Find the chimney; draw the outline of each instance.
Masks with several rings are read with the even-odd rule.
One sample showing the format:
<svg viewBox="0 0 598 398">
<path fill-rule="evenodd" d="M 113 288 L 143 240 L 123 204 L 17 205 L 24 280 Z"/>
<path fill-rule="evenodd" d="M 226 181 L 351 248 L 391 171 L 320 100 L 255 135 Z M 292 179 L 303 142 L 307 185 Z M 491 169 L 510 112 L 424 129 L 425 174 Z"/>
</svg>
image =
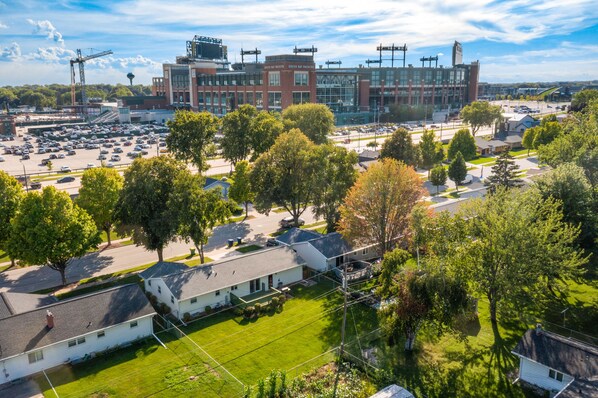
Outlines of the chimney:
<svg viewBox="0 0 598 398">
<path fill-rule="evenodd" d="M 48 310 L 47 309 L 46 319 L 47 323 L 47 327 L 48 329 L 52 329 L 54 326 L 54 317 L 52 313 Z"/>
<path fill-rule="evenodd" d="M 543 331 L 542 326 L 539 322 L 538 324 L 537 322 L 535 330 L 536 334 L 537 335 L 541 335 Z"/>
</svg>

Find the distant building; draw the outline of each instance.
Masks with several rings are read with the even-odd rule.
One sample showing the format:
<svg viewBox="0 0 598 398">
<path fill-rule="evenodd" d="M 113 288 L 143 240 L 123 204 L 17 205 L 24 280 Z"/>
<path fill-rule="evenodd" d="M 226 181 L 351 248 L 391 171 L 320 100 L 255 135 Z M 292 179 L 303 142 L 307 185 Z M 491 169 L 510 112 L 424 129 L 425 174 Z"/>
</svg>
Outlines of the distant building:
<svg viewBox="0 0 598 398">
<path fill-rule="evenodd" d="M 381 59 L 377 67 L 329 68 L 316 67 L 313 55 L 289 54 L 265 56 L 264 62 L 243 62 L 230 65 L 226 56 L 227 52 L 216 47 L 225 48 L 219 39 L 200 38 L 215 47 L 208 51 L 210 57 L 191 51 L 188 43 L 186 56 L 177 57 L 176 62 L 163 64 L 163 76 L 153 78 L 152 95 L 164 98 L 167 107 L 205 111 L 221 116 L 245 104 L 250 104 L 261 110 L 281 111 L 292 104 L 311 103 L 324 103 L 335 113 L 337 124 L 353 124 L 373 121 L 380 113 L 389 112 L 391 104 L 429 107 L 435 110 L 459 109 L 466 104 L 477 100 L 479 72 L 479 63 L 463 64 L 462 57 L 457 57 L 458 63 L 450 67 L 383 66 Z M 212 58 L 221 54 L 224 58 Z"/>
<path fill-rule="evenodd" d="M 3 135 L 16 136 L 16 117 L 11 115 L 0 115 L 0 135 Z"/>
</svg>

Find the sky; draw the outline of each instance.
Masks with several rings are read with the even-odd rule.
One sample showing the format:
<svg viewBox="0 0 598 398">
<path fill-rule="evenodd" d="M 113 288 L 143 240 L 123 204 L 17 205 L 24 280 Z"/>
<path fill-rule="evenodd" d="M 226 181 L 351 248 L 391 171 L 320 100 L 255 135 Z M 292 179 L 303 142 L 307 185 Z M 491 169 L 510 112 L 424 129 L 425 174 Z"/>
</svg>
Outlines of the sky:
<svg viewBox="0 0 598 398">
<path fill-rule="evenodd" d="M 176 55 L 185 55 L 185 42 L 196 35 L 220 38 L 228 48 L 229 62 L 241 61 L 239 50 L 259 48 L 263 56 L 292 53 L 294 47 L 316 47 L 315 61 L 318 66 L 329 60 L 341 60 L 343 67 L 356 66 L 378 56 L 377 45 L 408 45 L 406 64 L 421 65 L 420 58 L 439 55 L 438 65 L 451 66 L 451 47 L 456 40 L 463 44 L 463 62 L 480 61 L 480 81 L 495 83 L 590 80 L 598 80 L 598 8 L 595 0 L 313 0 L 220 0 L 216 1 L 196 0 L 80 0 L 0 0 L 0 86 L 34 84 L 70 83 L 69 61 L 80 48 L 85 55 L 111 49 L 114 54 L 88 61 L 85 65 L 87 83 L 128 84 L 127 73 L 135 74 L 134 83 L 151 84 L 151 77 L 162 76 L 161 63 L 174 62 Z"/>
</svg>

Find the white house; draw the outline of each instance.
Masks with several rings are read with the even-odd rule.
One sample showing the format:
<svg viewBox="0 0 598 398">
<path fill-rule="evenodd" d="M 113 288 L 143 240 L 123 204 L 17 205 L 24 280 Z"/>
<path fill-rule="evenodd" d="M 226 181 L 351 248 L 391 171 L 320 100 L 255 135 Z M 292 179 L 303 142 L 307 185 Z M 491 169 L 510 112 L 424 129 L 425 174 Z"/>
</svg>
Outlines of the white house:
<svg viewBox="0 0 598 398">
<path fill-rule="evenodd" d="M 502 116 L 505 121 L 505 131 L 510 132 L 522 133 L 529 128 L 534 126 L 539 123 L 532 117 L 528 114 L 512 113 L 506 113 L 502 115 Z"/>
<path fill-rule="evenodd" d="M 315 270 L 322 272 L 331 270 L 347 262 L 370 259 L 376 257 L 375 244 L 359 248 L 355 248 L 348 243 L 339 233 L 335 232 L 324 235 L 310 240 L 293 243 L 291 246 L 306 262 L 307 266 Z"/>
<path fill-rule="evenodd" d="M 234 299 L 233 295 L 238 298 L 243 298 L 250 295 L 266 295 L 270 293 L 275 294 L 279 288 L 300 281 L 303 277 L 304 260 L 289 247 L 280 246 L 271 249 L 261 250 L 241 256 L 237 256 L 208 265 L 195 267 L 188 270 L 155 277 L 150 277 L 144 281 L 146 290 L 156 296 L 159 301 L 168 305 L 171 309 L 174 316 L 181 320 L 186 312 L 193 316 L 206 310 L 206 306 L 213 308 L 230 304 Z"/>
<path fill-rule="evenodd" d="M 273 239 L 279 244 L 288 246 L 292 246 L 297 243 L 304 242 L 318 238 L 322 237 L 323 235 L 315 231 L 293 227 L 284 233 L 274 238 Z"/>
<path fill-rule="evenodd" d="M 11 302 L 9 296 L 3 295 L 0 301 L 0 377 L 0 384 L 20 378 L 63 364 L 89 357 L 96 353 L 152 335 L 153 331 L 152 318 L 155 312 L 139 286 L 132 284 L 48 304 L 42 299 L 34 297 L 28 299 L 20 297 L 34 306 L 23 312 L 17 312 L 17 308 L 23 309 L 23 303 Z"/>
<path fill-rule="evenodd" d="M 598 396 L 598 348 L 578 341 L 545 331 L 539 326 L 534 330 L 528 330 L 524 335 L 512 353 L 520 358 L 519 375 L 520 380 L 537 386 L 550 392 L 551 397 L 570 398 L 588 398 Z"/>
<path fill-rule="evenodd" d="M 379 391 L 375 394 L 368 398 L 414 398 L 414 395 L 404 388 L 399 386 L 395 384 L 392 384 Z"/>
</svg>

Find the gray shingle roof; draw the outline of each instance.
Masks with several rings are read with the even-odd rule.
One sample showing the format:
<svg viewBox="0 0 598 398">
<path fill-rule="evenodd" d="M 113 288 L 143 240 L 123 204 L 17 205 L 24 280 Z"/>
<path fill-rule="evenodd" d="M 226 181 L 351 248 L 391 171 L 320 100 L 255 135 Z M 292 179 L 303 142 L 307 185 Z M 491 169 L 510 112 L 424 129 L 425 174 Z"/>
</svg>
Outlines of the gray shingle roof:
<svg viewBox="0 0 598 398">
<path fill-rule="evenodd" d="M 143 279 L 156 278 L 168 275 L 185 271 L 189 269 L 189 267 L 183 263 L 169 262 L 159 262 L 139 273 L 139 274 Z"/>
<path fill-rule="evenodd" d="M 42 295 L 23 293 L 2 292 L 0 295 L 0 319 L 20 313 L 32 310 L 55 303 L 57 298 L 47 295 Z"/>
<path fill-rule="evenodd" d="M 254 279 L 297 267 L 305 263 L 301 257 L 291 249 L 285 246 L 280 246 L 270 249 L 257 251 L 243 256 L 238 256 L 212 264 L 193 268 L 187 271 L 166 276 L 162 278 L 166 285 L 177 299 L 182 300 L 229 287 Z"/>
<path fill-rule="evenodd" d="M 304 230 L 299 228 L 293 227 L 284 233 L 276 237 L 276 240 L 285 244 L 290 245 L 296 243 L 308 241 L 322 236 L 321 234 L 314 231 L 308 230 Z"/>
<path fill-rule="evenodd" d="M 6 358 L 63 341 L 72 339 L 79 336 L 155 313 L 146 297 L 138 285 L 132 284 L 62 301 L 34 310 L 11 316 L 0 321 L 0 359 Z M 46 327 L 46 310 L 53 312 L 55 325 L 51 330 Z"/>
<path fill-rule="evenodd" d="M 528 330 L 521 339 L 513 351 L 515 353 L 575 378 L 578 385 L 584 385 L 588 384 L 592 386 L 588 391 L 596 391 L 598 388 L 598 348 L 578 341 L 569 339 L 559 335 L 545 331 L 538 333 L 534 330 Z M 566 393 L 574 395 L 560 395 L 570 397 L 588 397 L 591 395 L 575 395 L 577 392 L 568 388 Z M 575 386 L 572 384 L 570 388 Z"/>
<path fill-rule="evenodd" d="M 335 232 L 324 235 L 320 238 L 314 239 L 308 242 L 328 259 L 340 256 L 347 253 L 354 251 L 353 247 L 346 241 L 345 241 L 340 233 Z"/>
</svg>

